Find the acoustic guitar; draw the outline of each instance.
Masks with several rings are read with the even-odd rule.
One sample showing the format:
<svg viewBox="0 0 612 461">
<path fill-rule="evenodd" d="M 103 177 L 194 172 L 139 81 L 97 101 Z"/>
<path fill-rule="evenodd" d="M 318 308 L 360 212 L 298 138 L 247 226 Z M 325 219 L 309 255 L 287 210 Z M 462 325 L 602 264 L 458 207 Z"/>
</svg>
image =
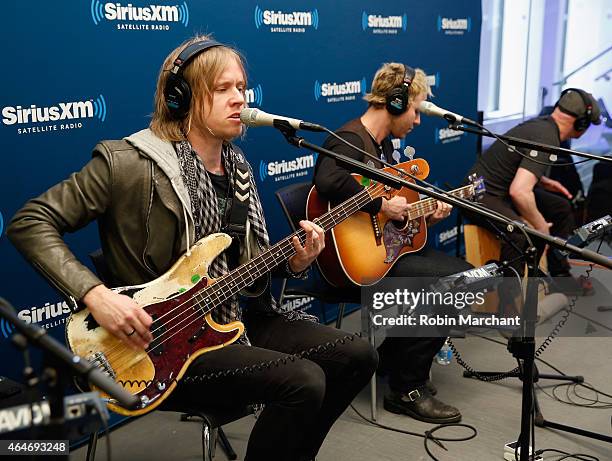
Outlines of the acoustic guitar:
<svg viewBox="0 0 612 461">
<path fill-rule="evenodd" d="M 398 191 L 387 189 L 387 200 L 394 195 L 403 196 L 412 205 L 407 218 L 402 221 L 392 220 L 382 213 L 373 215 L 362 211 L 357 212 L 326 234 L 326 246 L 317 259 L 318 266 L 325 279 L 335 287 L 348 287 L 354 285 L 365 286 L 374 284 L 384 277 L 401 256 L 418 251 L 423 248 L 427 240 L 427 227 L 424 216 L 436 209 L 436 200 L 431 198 L 420 199 L 417 192 L 407 188 L 403 188 Z M 313 186 L 309 194 L 307 205 L 307 219 L 312 220 L 331 210 L 331 203 L 322 197 Z M 484 181 L 471 176 L 469 185 L 447 192 L 451 196 L 463 198 L 479 197 L 484 191 Z M 425 179 L 429 173 L 429 166 L 424 159 L 415 159 L 394 166 L 421 179 Z M 373 187 L 373 182 L 361 176 L 354 174 L 354 180 L 367 187 Z M 382 170 L 395 175 L 401 174 L 387 166 Z"/>
</svg>

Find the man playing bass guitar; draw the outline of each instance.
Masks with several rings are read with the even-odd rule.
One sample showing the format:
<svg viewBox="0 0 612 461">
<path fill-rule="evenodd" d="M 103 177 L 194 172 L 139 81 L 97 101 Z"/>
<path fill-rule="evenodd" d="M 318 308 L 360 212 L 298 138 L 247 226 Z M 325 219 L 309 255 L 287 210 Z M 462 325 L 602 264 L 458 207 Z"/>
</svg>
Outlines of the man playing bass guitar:
<svg viewBox="0 0 612 461">
<path fill-rule="evenodd" d="M 156 321 L 133 298 L 110 290 L 70 252 L 61 235 L 75 231 L 97 219 L 111 286 L 140 285 L 162 279 L 181 255 L 191 255 L 200 240 L 222 231 L 234 234 L 234 243 L 209 265 L 210 275 L 215 279 L 264 252 L 269 243 L 263 212 L 251 171 L 240 149 L 230 141 L 244 132 L 239 116 L 245 106 L 246 72 L 239 52 L 206 36 L 196 36 L 176 48 L 166 58 L 158 77 L 153 117 L 149 128 L 117 141 L 101 141 L 94 149 L 92 160 L 79 171 L 24 206 L 13 219 L 7 234 L 24 256 L 65 295 L 87 308 L 93 319 L 124 346 L 129 346 L 146 356 L 159 328 L 150 328 Z M 315 323 L 305 312 L 285 310 L 271 297 L 268 274 L 254 283 L 254 295 L 243 309 L 234 295 L 214 310 L 213 316 L 222 323 L 243 321 L 246 331 L 235 343 L 198 355 L 195 350 L 185 376 L 219 375 L 207 381 L 181 380 L 165 403 L 196 407 L 265 403 L 249 440 L 245 460 L 313 460 L 332 425 L 370 378 L 377 365 L 376 352 L 362 339 L 336 341 L 343 338 L 341 331 Z M 302 221 L 304 240 L 293 239 L 294 255 L 278 268 L 287 275 L 300 276 L 324 247 L 323 230 L 312 222 Z M 303 360 L 287 360 L 290 355 L 323 344 L 333 344 L 337 347 L 316 349 Z M 172 344 L 164 350 L 188 350 L 185 344 Z M 193 336 L 194 341 L 211 329 L 202 323 L 202 331 Z M 252 366 L 251 370 L 243 373 L 222 372 Z M 252 367 L 263 362 L 275 362 L 275 366 Z"/>
</svg>

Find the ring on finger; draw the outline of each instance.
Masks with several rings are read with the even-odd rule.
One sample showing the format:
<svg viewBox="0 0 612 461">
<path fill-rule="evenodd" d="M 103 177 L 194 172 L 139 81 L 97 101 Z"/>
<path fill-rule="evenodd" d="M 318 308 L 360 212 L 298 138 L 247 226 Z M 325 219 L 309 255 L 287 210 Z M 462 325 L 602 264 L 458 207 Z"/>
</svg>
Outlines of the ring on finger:
<svg viewBox="0 0 612 461">
<path fill-rule="evenodd" d="M 136 332 L 136 330 L 134 327 L 130 333 L 126 333 L 126 336 L 130 337 L 131 336 Z"/>
</svg>

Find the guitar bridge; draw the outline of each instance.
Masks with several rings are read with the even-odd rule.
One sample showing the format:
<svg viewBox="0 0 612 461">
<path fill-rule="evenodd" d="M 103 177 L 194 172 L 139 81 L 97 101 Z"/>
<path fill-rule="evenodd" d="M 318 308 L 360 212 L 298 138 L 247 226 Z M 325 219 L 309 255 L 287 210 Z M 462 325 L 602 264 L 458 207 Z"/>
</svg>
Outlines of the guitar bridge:
<svg viewBox="0 0 612 461">
<path fill-rule="evenodd" d="M 111 378 L 114 380 L 116 379 L 116 374 L 114 370 L 110 364 L 104 353 L 100 352 L 96 352 L 87 358 L 87 359 L 100 369 Z"/>
<path fill-rule="evenodd" d="M 377 246 L 381 245 L 382 239 L 382 232 L 380 227 L 380 223 L 377 214 L 371 214 L 370 217 Z"/>
</svg>

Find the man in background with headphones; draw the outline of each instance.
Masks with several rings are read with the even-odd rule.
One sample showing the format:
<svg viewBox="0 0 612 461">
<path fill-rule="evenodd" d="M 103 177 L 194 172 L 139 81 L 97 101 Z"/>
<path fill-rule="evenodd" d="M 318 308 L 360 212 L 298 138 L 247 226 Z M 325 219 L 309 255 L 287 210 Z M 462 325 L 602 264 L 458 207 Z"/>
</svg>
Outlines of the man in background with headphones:
<svg viewBox="0 0 612 461">
<path fill-rule="evenodd" d="M 208 271 L 213 279 L 252 259 L 269 245 L 264 216 L 251 169 L 240 149 L 230 141 L 244 133 L 239 114 L 245 106 L 246 74 L 239 52 L 206 36 L 196 36 L 171 52 L 165 61 L 158 78 L 153 117 L 149 128 L 116 141 L 102 141 L 95 147 L 92 159 L 84 168 L 25 205 L 14 217 L 8 233 L 13 244 L 67 297 L 87 307 L 99 325 L 135 349 L 147 348 L 153 339 L 150 329 L 153 320 L 132 298 L 111 291 L 95 274 L 78 262 L 61 237 L 66 232 L 74 232 L 96 218 L 98 222 L 108 277 L 107 286 L 131 286 L 146 283 L 166 273 L 182 254 L 188 254 L 195 242 L 215 232 L 231 232 L 235 243 L 213 261 Z M 312 461 L 334 422 L 368 381 L 377 366 L 377 354 L 366 341 L 313 322 L 313 317 L 301 311 L 284 309 L 270 296 L 269 276 L 263 276 L 249 287 L 250 295 L 243 308 L 236 295 L 213 311 L 213 316 L 220 324 L 242 319 L 246 332 L 237 342 L 196 357 L 185 376 L 218 376 L 208 379 L 182 381 L 163 404 L 173 408 L 233 407 L 265 403 L 249 440 L 245 461 Z M 303 246 L 295 236 L 293 243 L 296 252 L 279 271 L 285 276 L 300 277 L 325 245 L 322 228 L 306 220 L 300 223 L 306 234 Z M 291 355 L 307 351 L 305 359 L 297 360 Z"/>
<path fill-rule="evenodd" d="M 398 163 L 397 151 L 395 157 L 391 137 L 403 138 L 420 124 L 419 104 L 432 94 L 424 72 L 399 63 L 386 63 L 375 73 L 371 91 L 364 98 L 368 103 L 368 108 L 362 116 L 349 122 L 335 132 L 345 140 L 380 159 L 393 163 Z M 394 413 L 404 414 L 419 420 L 436 424 L 458 422 L 462 418 L 459 410 L 434 398 L 436 390 L 428 379 L 433 358 L 447 338 L 399 337 L 388 336 L 379 348 L 380 372 L 388 373 L 390 391 L 384 398 L 384 408 Z M 472 267 L 464 261 L 425 246 L 421 251 L 400 257 L 387 275 L 393 277 L 437 277 L 458 273 Z M 315 166 L 314 182 L 318 192 L 334 204 L 345 200 L 361 191 L 364 187 L 352 178 L 349 171 L 337 165 L 334 160 L 320 155 Z M 393 220 L 402 221 L 407 215 L 410 206 L 404 197 L 395 196 L 389 200 L 380 197 L 361 209 L 372 214 L 382 212 Z M 381 167 L 381 163 L 371 159 L 333 137 L 327 137 L 324 147 L 333 151 L 374 166 Z M 450 215 L 452 206 L 438 201 L 436 210 L 426 218 L 430 226 Z"/>
<path fill-rule="evenodd" d="M 515 220 L 522 219 L 541 232 L 564 238 L 568 237 L 576 227 L 570 203 L 571 193 L 559 182 L 548 178 L 547 174 L 553 163 L 550 154 L 533 150 L 519 149 L 520 154 L 511 150 L 496 140 L 470 169 L 468 175 L 474 173 L 485 178 L 486 190 L 481 204 Z M 551 115 L 527 120 L 508 131 L 505 135 L 560 147 L 561 142 L 582 136 L 591 124 L 600 124 L 600 109 L 594 97 L 581 89 L 570 88 L 563 91 Z M 591 289 L 587 281 L 571 279 L 567 259 L 556 252 L 549 252 L 548 267 L 551 276 L 567 278 L 559 280 L 559 289 L 568 294 L 587 294 Z M 501 261 L 511 261 L 511 266 L 520 273 L 524 272 L 525 262 L 520 257 L 527 244 L 525 237 L 519 232 L 506 233 L 508 240 L 502 240 Z M 495 225 L 479 217 L 466 214 L 475 223 L 495 231 Z M 541 254 L 545 244 L 536 239 L 534 243 Z"/>
</svg>

